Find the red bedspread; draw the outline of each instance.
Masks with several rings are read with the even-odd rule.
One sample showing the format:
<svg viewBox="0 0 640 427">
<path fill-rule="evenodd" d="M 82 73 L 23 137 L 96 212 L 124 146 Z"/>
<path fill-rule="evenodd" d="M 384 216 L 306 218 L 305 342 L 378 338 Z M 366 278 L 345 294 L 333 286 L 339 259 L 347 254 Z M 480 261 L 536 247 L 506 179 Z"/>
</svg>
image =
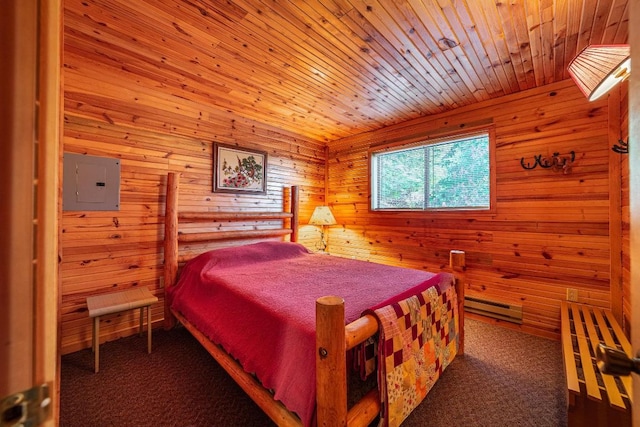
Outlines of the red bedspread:
<svg viewBox="0 0 640 427">
<path fill-rule="evenodd" d="M 313 425 L 315 406 L 315 303 L 317 298 L 328 295 L 337 295 L 344 298 L 346 323 L 353 322 L 366 310 L 411 288 L 422 289 L 436 285 L 443 291 L 452 283 L 452 276 L 446 273 L 438 274 L 330 256 L 309 253 L 301 244 L 282 242 L 265 242 L 256 244 L 216 250 L 198 256 L 185 265 L 177 285 L 169 289 L 170 305 L 214 342 L 222 345 L 228 353 L 238 360 L 246 371 L 255 374 L 264 387 L 273 391 L 275 399 L 279 400 L 290 410 L 297 413 L 305 425 Z"/>
</svg>

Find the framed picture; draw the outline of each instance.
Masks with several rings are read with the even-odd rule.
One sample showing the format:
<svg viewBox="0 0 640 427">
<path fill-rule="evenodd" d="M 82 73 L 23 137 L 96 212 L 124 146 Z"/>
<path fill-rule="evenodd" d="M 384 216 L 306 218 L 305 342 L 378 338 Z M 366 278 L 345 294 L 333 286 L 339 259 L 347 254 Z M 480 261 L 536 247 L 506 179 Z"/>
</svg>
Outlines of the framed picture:
<svg viewBox="0 0 640 427">
<path fill-rule="evenodd" d="M 266 181 L 267 153 L 262 151 L 247 149 L 229 145 L 214 143 L 213 148 L 213 192 L 219 192 L 248 193 L 266 193 Z"/>
</svg>

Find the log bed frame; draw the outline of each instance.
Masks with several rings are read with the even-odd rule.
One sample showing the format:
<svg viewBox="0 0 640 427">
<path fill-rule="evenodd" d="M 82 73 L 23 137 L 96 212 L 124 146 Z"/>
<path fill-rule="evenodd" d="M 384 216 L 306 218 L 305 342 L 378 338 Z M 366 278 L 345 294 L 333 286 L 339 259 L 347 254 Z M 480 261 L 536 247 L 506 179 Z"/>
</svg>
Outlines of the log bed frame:
<svg viewBox="0 0 640 427">
<path fill-rule="evenodd" d="M 346 352 L 373 335 L 378 331 L 378 323 L 372 315 L 366 315 L 345 326 L 344 300 L 336 296 L 325 296 L 316 301 L 316 378 L 317 400 L 316 418 L 318 426 L 367 426 L 380 414 L 380 403 L 378 389 L 373 389 L 351 408 L 347 408 L 347 387 Z M 187 261 L 196 255 L 179 255 L 179 243 L 186 243 L 244 239 L 263 239 L 290 236 L 290 241 L 298 241 L 298 190 L 296 186 L 291 187 L 289 211 L 277 212 L 178 212 L 179 173 L 169 173 L 167 180 L 164 251 L 164 279 L 165 291 L 175 283 L 178 275 L 178 265 Z M 301 426 L 301 420 L 266 390 L 255 377 L 243 370 L 239 363 L 186 320 L 181 314 L 170 309 L 165 297 L 165 330 L 174 327 L 177 320 L 187 329 L 269 417 L 279 426 Z M 179 222 L 262 221 L 266 220 L 282 220 L 282 228 L 276 229 L 184 233 L 179 231 Z M 459 319 L 459 355 L 464 353 L 464 285 L 465 253 L 461 251 L 450 251 L 450 269 L 455 274 Z"/>
</svg>

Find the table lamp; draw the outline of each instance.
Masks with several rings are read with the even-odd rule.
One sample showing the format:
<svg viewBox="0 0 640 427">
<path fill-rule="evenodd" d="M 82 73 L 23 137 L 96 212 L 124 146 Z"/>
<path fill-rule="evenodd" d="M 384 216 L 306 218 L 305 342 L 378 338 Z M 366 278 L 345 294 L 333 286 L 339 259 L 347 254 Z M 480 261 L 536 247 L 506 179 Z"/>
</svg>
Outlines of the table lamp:
<svg viewBox="0 0 640 427">
<path fill-rule="evenodd" d="M 324 205 L 322 206 L 317 206 L 314 211 L 309 221 L 308 225 L 314 225 L 321 226 L 321 245 L 320 249 L 324 252 L 326 249 L 327 244 L 325 238 L 325 227 L 328 226 L 337 224 L 334 216 L 329 206 Z"/>
</svg>

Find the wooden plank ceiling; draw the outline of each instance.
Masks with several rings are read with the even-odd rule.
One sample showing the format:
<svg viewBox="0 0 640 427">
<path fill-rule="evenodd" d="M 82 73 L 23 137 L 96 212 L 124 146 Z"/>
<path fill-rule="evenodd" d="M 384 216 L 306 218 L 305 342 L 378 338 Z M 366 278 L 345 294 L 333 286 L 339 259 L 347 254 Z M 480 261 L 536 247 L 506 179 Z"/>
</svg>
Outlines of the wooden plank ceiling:
<svg viewBox="0 0 640 427">
<path fill-rule="evenodd" d="M 630 0 L 241 0 L 66 0 L 67 17 L 72 23 L 66 36 L 96 38 L 105 52 L 93 52 L 107 56 L 118 50 L 125 56 L 123 68 L 137 74 L 145 69 L 148 77 L 173 90 L 176 97 L 196 97 L 238 115 L 323 141 L 328 141 L 566 79 L 568 62 L 588 44 L 626 44 Z"/>
</svg>

